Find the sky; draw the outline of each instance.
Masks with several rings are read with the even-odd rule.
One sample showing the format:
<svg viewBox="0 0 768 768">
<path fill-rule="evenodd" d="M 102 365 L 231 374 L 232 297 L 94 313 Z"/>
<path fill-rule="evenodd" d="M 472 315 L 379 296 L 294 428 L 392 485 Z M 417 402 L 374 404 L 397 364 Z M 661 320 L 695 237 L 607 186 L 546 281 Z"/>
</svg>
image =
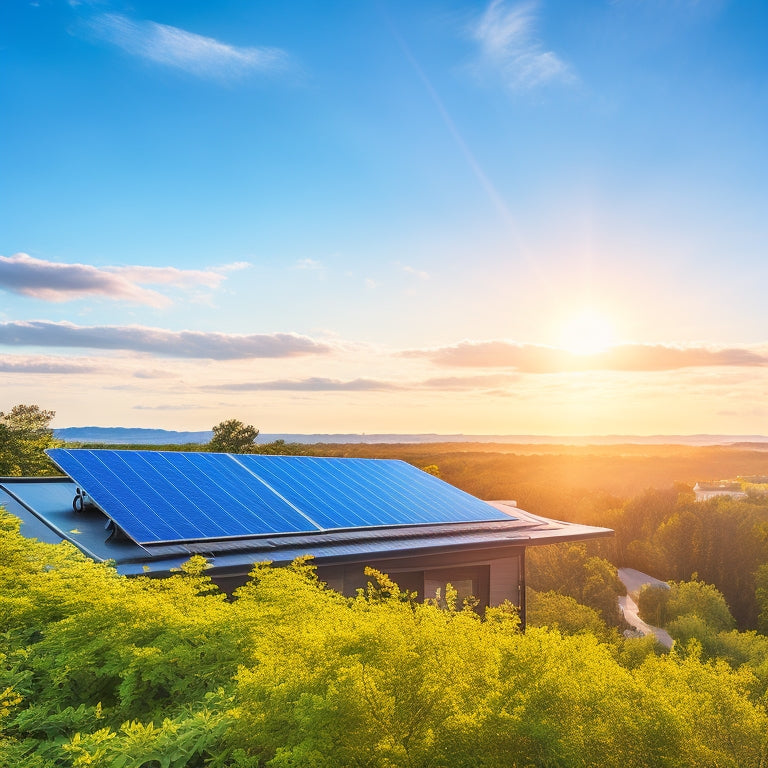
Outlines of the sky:
<svg viewBox="0 0 768 768">
<path fill-rule="evenodd" d="M 768 434 L 768 4 L 757 0 L 426 0 L 290 1 L 3 0 L 0 20 L 0 411 L 25 402 L 56 411 L 54 426 L 114 426 L 201 430 L 236 417 L 268 433 L 615 434 Z"/>
</svg>

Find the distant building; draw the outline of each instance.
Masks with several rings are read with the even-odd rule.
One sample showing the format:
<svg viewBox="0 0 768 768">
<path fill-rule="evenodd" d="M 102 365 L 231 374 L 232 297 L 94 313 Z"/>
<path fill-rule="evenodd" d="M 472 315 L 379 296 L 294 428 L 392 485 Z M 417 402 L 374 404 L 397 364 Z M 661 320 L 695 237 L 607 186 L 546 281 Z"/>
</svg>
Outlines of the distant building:
<svg viewBox="0 0 768 768">
<path fill-rule="evenodd" d="M 48 453 L 67 475 L 59 478 L 0 478 L 0 503 L 22 520 L 21 533 L 51 543 L 67 540 L 96 561 L 111 560 L 120 574 L 166 577 L 194 554 L 204 555 L 210 563 L 209 576 L 227 593 L 245 583 L 254 563 L 267 560 L 282 566 L 301 556 L 313 554 L 319 578 L 337 591 L 352 596 L 369 581 L 363 570 L 368 565 L 388 574 L 404 588 L 417 591 L 421 598 L 443 595 L 449 582 L 461 598 L 472 595 L 479 601 L 479 610 L 508 600 L 518 606 L 525 621 L 525 551 L 532 546 L 613 535 L 612 530 L 540 518 L 517 508 L 511 501 L 484 502 L 404 462 L 387 460 L 142 451 L 52 449 Z"/>
<path fill-rule="evenodd" d="M 697 482 L 693 489 L 698 503 L 719 496 L 725 496 L 736 499 L 742 499 L 747 498 L 747 493 L 743 491 L 741 483 L 732 481 L 719 481 L 715 482 Z"/>
</svg>

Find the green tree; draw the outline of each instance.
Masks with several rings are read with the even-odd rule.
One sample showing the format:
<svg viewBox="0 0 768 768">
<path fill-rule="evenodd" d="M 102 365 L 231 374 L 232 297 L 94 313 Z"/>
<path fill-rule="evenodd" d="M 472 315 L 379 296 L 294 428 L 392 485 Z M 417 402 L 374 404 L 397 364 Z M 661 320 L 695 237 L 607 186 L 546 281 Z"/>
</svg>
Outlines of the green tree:
<svg viewBox="0 0 768 768">
<path fill-rule="evenodd" d="M 559 545 L 531 548 L 526 556 L 528 569 L 528 583 L 534 589 L 540 592 L 557 592 L 571 597 L 580 603 L 597 611 L 609 626 L 620 626 L 622 622 L 617 598 L 626 591 L 618 578 L 616 567 L 602 557 L 590 557 L 585 544 L 565 543 Z"/>
<path fill-rule="evenodd" d="M 43 410 L 38 405 L 15 405 L 9 412 L 0 412 L 0 476 L 30 476 L 59 474 L 55 467 L 43 451 L 57 445 L 49 425 L 55 415 L 54 411 Z"/>
<path fill-rule="evenodd" d="M 527 620 L 528 626 L 546 627 L 559 630 L 563 634 L 570 635 L 582 633 L 590 633 L 604 641 L 610 641 L 618 638 L 615 628 L 611 631 L 596 610 L 578 602 L 574 598 L 553 591 L 541 592 L 528 588 L 527 593 Z"/>
<path fill-rule="evenodd" d="M 756 575 L 756 599 L 760 612 L 758 619 L 758 629 L 763 635 L 768 635 L 768 562 L 758 568 Z"/>
<path fill-rule="evenodd" d="M 242 454 L 255 453 L 257 449 L 255 441 L 260 431 L 253 426 L 245 424 L 237 419 L 229 419 L 213 427 L 213 437 L 207 446 L 207 450 L 213 452 Z"/>
<path fill-rule="evenodd" d="M 641 590 L 638 600 L 641 619 L 655 625 L 667 627 L 676 639 L 698 638 L 695 628 L 704 626 L 712 633 L 724 632 L 734 629 L 735 621 L 721 592 L 714 586 L 695 579 L 687 582 L 672 582 L 669 589 L 645 585 Z"/>
<path fill-rule="evenodd" d="M 671 590 L 667 587 L 646 584 L 641 587 L 637 602 L 640 617 L 646 622 L 653 626 L 662 627 L 666 625 L 667 621 L 667 607 L 671 594 Z"/>
</svg>

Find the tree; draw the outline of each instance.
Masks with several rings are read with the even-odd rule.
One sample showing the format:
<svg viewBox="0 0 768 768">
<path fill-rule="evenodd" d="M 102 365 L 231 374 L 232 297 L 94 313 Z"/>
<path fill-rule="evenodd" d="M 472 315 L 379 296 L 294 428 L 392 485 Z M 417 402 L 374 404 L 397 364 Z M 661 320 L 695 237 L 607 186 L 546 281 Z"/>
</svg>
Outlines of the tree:
<svg viewBox="0 0 768 768">
<path fill-rule="evenodd" d="M 763 635 L 768 635 L 768 563 L 759 566 L 756 575 L 756 599 L 760 612 L 758 619 L 758 629 Z"/>
<path fill-rule="evenodd" d="M 38 405 L 15 405 L 8 413 L 0 412 L 0 476 L 28 476 L 57 474 L 57 470 L 43 451 L 57 445 L 49 425 L 55 415 L 54 411 L 43 410 Z"/>
<path fill-rule="evenodd" d="M 624 593 L 624 588 L 618 578 L 616 568 L 608 561 L 599 557 L 589 557 L 585 544 L 566 543 L 562 544 L 532 549 L 526 557 L 528 568 L 528 583 L 534 589 L 540 592 L 555 592 L 572 597 L 578 602 L 591 608 L 598 612 L 606 623 L 611 626 L 620 626 L 622 621 L 617 602 L 618 596 Z"/>
<path fill-rule="evenodd" d="M 244 454 L 256 452 L 255 440 L 259 433 L 258 429 L 251 425 L 247 425 L 236 419 L 231 419 L 222 422 L 213 427 L 213 439 L 208 443 L 207 450 L 213 452 Z"/>
</svg>

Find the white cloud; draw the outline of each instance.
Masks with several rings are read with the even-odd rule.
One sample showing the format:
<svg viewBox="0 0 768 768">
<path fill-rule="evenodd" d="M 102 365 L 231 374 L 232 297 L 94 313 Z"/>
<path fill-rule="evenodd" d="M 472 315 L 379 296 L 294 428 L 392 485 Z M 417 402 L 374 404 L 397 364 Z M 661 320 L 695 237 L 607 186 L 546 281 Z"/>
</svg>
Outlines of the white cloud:
<svg viewBox="0 0 768 768">
<path fill-rule="evenodd" d="M 69 301 L 94 296 L 158 307 L 166 306 L 171 303 L 171 299 L 159 292 L 142 286 L 165 286 L 185 290 L 216 289 L 225 278 L 225 273 L 233 269 L 234 265 L 226 265 L 215 270 L 184 270 L 173 267 L 129 266 L 116 266 L 96 267 L 91 265 L 58 263 L 35 258 L 22 252 L 9 257 L 0 256 L 0 289 L 46 301 L 57 302 Z"/>
<path fill-rule="evenodd" d="M 510 90 L 528 90 L 552 81 L 571 81 L 574 77 L 571 68 L 553 52 L 545 50 L 542 45 L 533 35 L 537 19 L 538 3 L 534 1 L 512 4 L 504 0 L 492 0 L 471 32 L 479 44 L 481 52 L 480 68 L 496 72 Z"/>
<path fill-rule="evenodd" d="M 228 79 L 254 72 L 269 73 L 284 69 L 289 61 L 289 56 L 282 49 L 266 47 L 240 47 L 231 45 L 175 27 L 146 20 L 133 20 L 124 15 L 111 13 L 98 15 L 90 21 L 89 27 L 97 37 L 117 46 L 131 54 L 163 65 L 183 70 L 193 75 L 218 79 Z"/>
</svg>

